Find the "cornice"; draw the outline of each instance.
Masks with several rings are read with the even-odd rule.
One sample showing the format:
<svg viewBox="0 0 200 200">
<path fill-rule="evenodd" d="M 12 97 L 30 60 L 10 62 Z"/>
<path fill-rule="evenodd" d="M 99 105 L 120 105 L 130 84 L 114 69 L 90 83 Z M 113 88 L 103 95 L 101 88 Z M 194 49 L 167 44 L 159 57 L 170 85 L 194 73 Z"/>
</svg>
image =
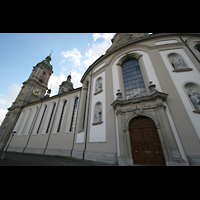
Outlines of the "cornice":
<svg viewBox="0 0 200 200">
<path fill-rule="evenodd" d="M 139 43 L 145 41 L 154 39 L 158 38 L 176 36 L 196 36 L 200 37 L 200 33 L 156 33 L 149 35 L 145 37 L 141 37 L 130 41 L 126 43 L 119 46 L 115 46 L 111 51 L 107 52 L 103 55 L 102 55 L 91 65 L 88 68 L 82 77 L 81 82 L 82 84 L 85 78 L 88 74 L 97 64 L 101 62 L 106 58 L 116 52 L 128 46 Z M 154 46 L 150 47 L 146 46 L 147 47 L 151 50 L 152 49 L 156 49 L 161 47 L 160 45 L 158 46 Z M 174 44 L 169 44 L 170 46 L 175 45 L 177 45 L 176 43 Z M 181 44 L 179 43 L 178 43 L 179 46 Z M 109 48 L 110 50 L 110 47 Z"/>
<path fill-rule="evenodd" d="M 159 93 L 158 91 L 150 95 L 146 96 L 139 97 L 131 99 L 125 100 L 116 100 L 110 105 L 112 106 L 116 109 L 117 106 L 124 106 L 130 104 L 135 104 L 149 101 L 153 101 L 157 99 L 162 99 L 160 100 L 166 101 L 168 94 L 160 92 Z"/>
</svg>

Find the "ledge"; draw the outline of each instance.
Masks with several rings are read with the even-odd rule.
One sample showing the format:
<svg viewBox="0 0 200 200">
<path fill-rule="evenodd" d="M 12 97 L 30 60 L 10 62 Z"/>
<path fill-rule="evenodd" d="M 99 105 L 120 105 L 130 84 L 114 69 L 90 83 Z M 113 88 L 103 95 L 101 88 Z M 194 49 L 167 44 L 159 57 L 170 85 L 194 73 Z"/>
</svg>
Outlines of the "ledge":
<svg viewBox="0 0 200 200">
<path fill-rule="evenodd" d="M 92 123 L 92 125 L 99 125 L 103 123 L 103 121 L 99 122 Z"/>
<path fill-rule="evenodd" d="M 104 91 L 102 90 L 99 91 L 94 93 L 94 95 L 96 95 Z"/>
<path fill-rule="evenodd" d="M 134 104 L 140 103 L 142 102 L 153 101 L 158 98 L 159 99 L 163 99 L 161 100 L 166 101 L 168 94 L 162 92 L 158 92 L 158 91 L 154 93 L 146 96 L 136 97 L 131 99 L 125 100 L 116 100 L 110 105 L 113 106 L 115 108 L 118 106 L 116 105 L 125 106 L 123 105 Z"/>
<path fill-rule="evenodd" d="M 184 68 L 180 69 L 176 69 L 172 71 L 174 72 L 181 72 L 192 71 L 194 69 L 190 68 Z"/>
<path fill-rule="evenodd" d="M 192 111 L 195 113 L 200 114 L 200 111 Z"/>
</svg>

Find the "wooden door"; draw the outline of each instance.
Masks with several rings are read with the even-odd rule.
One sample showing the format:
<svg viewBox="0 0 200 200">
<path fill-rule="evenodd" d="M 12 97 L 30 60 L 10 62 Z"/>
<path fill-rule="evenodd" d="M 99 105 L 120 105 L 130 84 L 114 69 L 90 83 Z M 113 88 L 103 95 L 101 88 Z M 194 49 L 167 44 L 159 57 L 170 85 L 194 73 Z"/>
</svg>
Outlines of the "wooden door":
<svg viewBox="0 0 200 200">
<path fill-rule="evenodd" d="M 155 126 L 155 123 L 150 118 L 144 117 L 138 117 L 131 120 L 131 121 L 129 125 L 129 130 L 131 143 L 132 153 L 134 164 L 155 165 L 165 165 L 165 161 L 164 156 L 161 145 L 157 130 Z"/>
</svg>

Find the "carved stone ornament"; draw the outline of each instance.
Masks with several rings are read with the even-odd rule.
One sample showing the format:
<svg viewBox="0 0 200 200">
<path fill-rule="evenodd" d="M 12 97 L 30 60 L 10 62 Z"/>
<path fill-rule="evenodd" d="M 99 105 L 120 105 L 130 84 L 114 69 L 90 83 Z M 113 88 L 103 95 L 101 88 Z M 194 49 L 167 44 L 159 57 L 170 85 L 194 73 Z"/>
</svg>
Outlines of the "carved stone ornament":
<svg viewBox="0 0 200 200">
<path fill-rule="evenodd" d="M 111 40 L 113 44 L 112 45 L 106 52 L 107 53 L 111 51 L 117 47 L 118 47 L 127 43 L 133 40 L 135 40 L 141 38 L 146 37 L 150 34 L 148 33 L 117 33 L 113 38 L 112 40 Z"/>
</svg>

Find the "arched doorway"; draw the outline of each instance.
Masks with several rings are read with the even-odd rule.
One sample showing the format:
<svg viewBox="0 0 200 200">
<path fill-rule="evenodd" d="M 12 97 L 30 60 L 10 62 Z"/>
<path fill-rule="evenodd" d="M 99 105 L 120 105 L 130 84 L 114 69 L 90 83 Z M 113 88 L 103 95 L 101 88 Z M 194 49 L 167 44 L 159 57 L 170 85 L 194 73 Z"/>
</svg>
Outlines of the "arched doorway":
<svg viewBox="0 0 200 200">
<path fill-rule="evenodd" d="M 133 160 L 134 164 L 153 165 L 166 165 L 162 148 L 158 134 L 155 124 L 153 120 L 147 117 L 141 116 L 134 118 L 130 121 L 129 125 L 129 129 L 131 145 Z"/>
</svg>

